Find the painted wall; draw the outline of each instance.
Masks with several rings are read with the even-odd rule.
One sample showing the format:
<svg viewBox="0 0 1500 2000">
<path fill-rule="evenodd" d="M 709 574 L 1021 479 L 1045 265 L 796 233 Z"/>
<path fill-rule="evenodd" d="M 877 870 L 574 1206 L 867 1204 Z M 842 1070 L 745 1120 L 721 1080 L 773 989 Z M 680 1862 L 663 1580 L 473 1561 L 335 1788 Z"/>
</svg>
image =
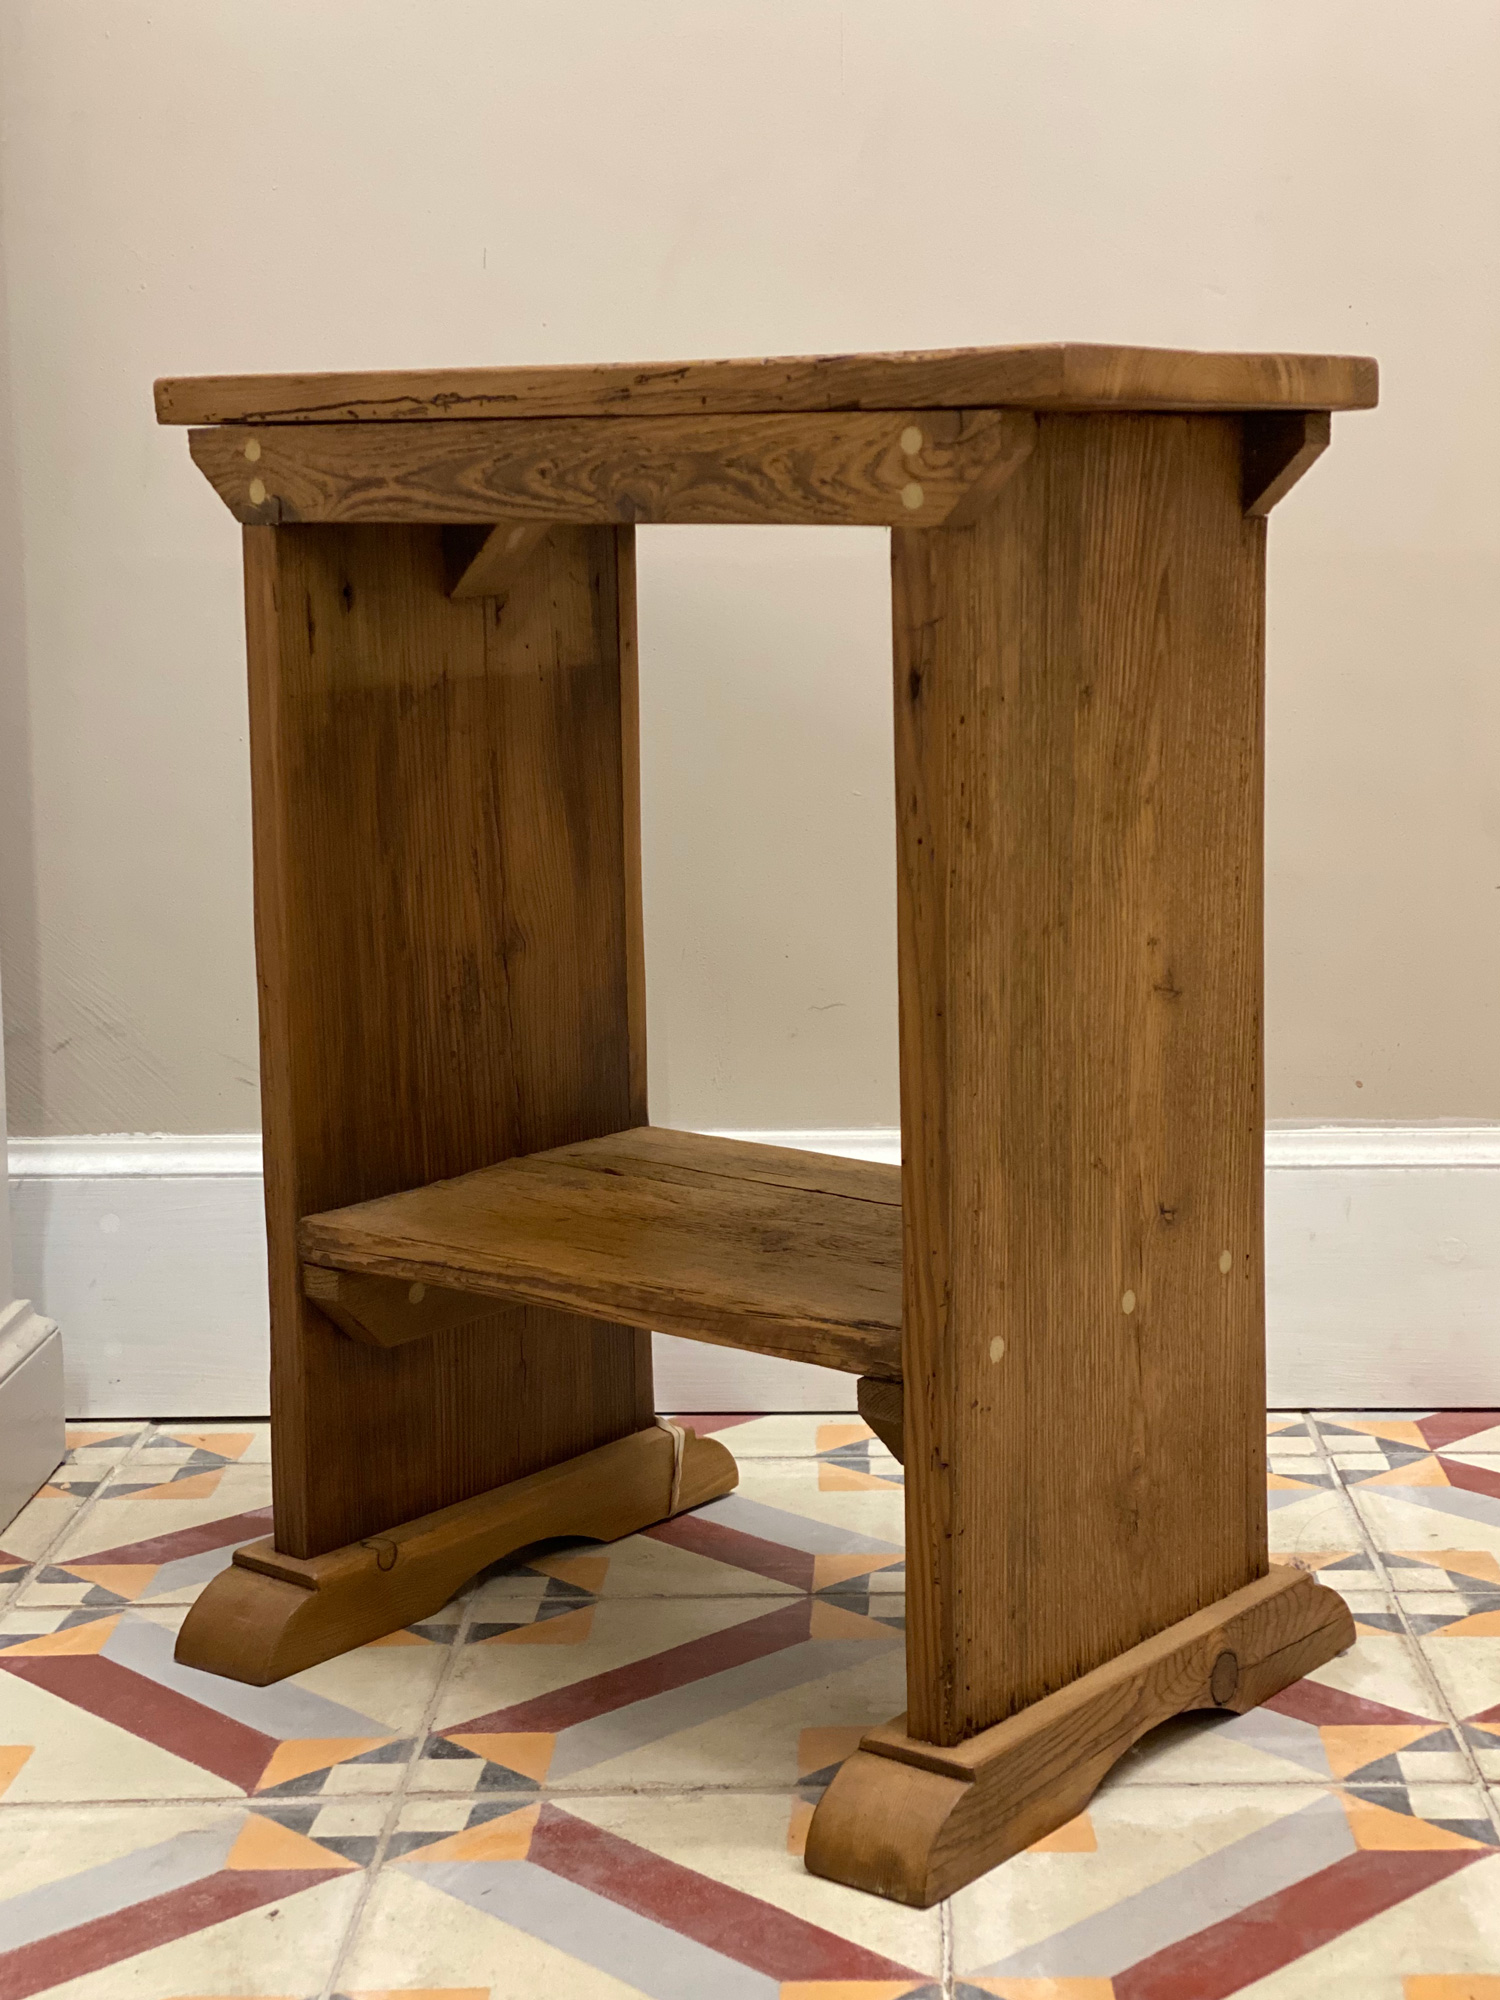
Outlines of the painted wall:
<svg viewBox="0 0 1500 2000">
<path fill-rule="evenodd" d="M 1385 368 L 1382 411 L 1335 422 L 1335 450 L 1272 521 L 1268 1108 L 1279 1118 L 1500 1118 L 1499 632 L 1500 452 L 1500 14 L 1490 0 L 1135 1 L 649 0 L 7 0 L 0 13 L 1 391 L 15 457 L 0 460 L 0 908 L 13 1132 L 246 1131 L 257 1122 L 237 532 L 149 401 L 157 373 L 888 348 L 1060 338 L 1375 352 Z M 661 530 L 642 537 L 646 833 L 655 1116 L 698 1126 L 879 1126 L 895 1119 L 888 652 L 883 538 L 871 531 Z"/>
</svg>

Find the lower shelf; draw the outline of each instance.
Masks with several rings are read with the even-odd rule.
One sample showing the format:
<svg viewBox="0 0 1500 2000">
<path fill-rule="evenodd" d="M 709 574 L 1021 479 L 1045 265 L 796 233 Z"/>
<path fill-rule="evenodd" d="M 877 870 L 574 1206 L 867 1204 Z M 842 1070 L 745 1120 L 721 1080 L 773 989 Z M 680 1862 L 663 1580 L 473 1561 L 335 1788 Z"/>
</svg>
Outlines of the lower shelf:
<svg viewBox="0 0 1500 2000">
<path fill-rule="evenodd" d="M 316 1298 L 319 1269 L 397 1279 L 419 1288 L 559 1307 L 587 1315 L 894 1381 L 900 1378 L 901 1224 L 899 1168 L 655 1128 L 644 1127 L 515 1159 L 458 1178 L 303 1219 L 298 1242 Z"/>
</svg>

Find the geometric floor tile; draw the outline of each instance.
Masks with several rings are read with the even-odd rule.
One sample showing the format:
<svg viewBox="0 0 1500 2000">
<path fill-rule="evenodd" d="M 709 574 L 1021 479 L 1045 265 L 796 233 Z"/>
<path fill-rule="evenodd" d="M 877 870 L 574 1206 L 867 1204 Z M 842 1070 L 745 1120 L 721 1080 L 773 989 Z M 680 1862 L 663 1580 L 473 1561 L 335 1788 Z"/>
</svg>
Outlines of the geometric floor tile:
<svg viewBox="0 0 1500 2000">
<path fill-rule="evenodd" d="M 170 1462 L 136 1475 L 134 1460 L 115 1468 L 93 1502 L 73 1520 L 48 1553 L 48 1559 L 18 1594 L 22 1604 L 114 1605 L 142 1601 L 188 1603 L 230 1560 L 235 1546 L 270 1532 L 269 1466 L 229 1464 L 195 1470 L 179 1480 Z"/>
<path fill-rule="evenodd" d="M 1142 1738 L 1079 1817 L 938 1909 L 916 1912 L 808 1876 L 800 1856 L 816 1801 L 864 1731 L 904 1706 L 904 1498 L 901 1466 L 851 1415 L 692 1417 L 735 1449 L 742 1475 L 733 1494 L 611 1546 L 557 1543 L 491 1569 L 423 1624 L 262 1690 L 176 1667 L 171 1649 L 186 1608 L 241 1542 L 270 1532 L 267 1432 L 262 1424 L 77 1424 L 55 1480 L 7 1531 L 0 1566 L 0 2000 L 48 1994 L 74 2000 L 387 2000 L 630 2000 L 1215 2000 L 1500 2000 L 1500 1412 L 1271 1413 L 1266 1432 L 1272 1553 L 1342 1593 L 1356 1620 L 1355 1647 L 1250 1714 L 1183 1716 Z"/>
<path fill-rule="evenodd" d="M 1026 1854 L 954 1898 L 954 1953 L 959 1990 L 1012 1996 L 1098 1994 L 1110 2000 L 1213 2000 L 1230 1995 L 1342 1994 L 1401 1999 L 1403 1975 L 1500 1969 L 1500 1851 L 1438 1821 L 1393 1815 L 1329 1787 L 1107 1788 L 1089 1811 L 1097 1843 L 1091 1852 Z M 1457 1787 L 1434 1803 L 1478 1816 L 1478 1801 Z M 1434 1928 L 1434 1907 L 1455 1913 L 1455 1935 Z M 1337 1965 L 1353 1969 L 1332 1983 Z"/>
<path fill-rule="evenodd" d="M 316 1790 L 389 1789 L 391 1778 L 367 1779 L 359 1767 L 391 1759 L 397 1741 L 410 1746 L 439 1680 L 447 1651 L 444 1641 L 413 1636 L 410 1644 L 378 1642 L 267 1688 L 251 1688 L 179 1665 L 171 1658 L 182 1609 L 126 1609 L 115 1613 L 13 1610 L 0 1619 L 0 1737 L 31 1752 L 12 1778 L 5 1798 L 29 1802 L 308 1794 Z"/>
<path fill-rule="evenodd" d="M 460 1987 L 470 1980 L 487 1993 L 647 1994 L 669 2000 L 699 1995 L 765 2000 L 799 1989 L 839 1997 L 931 1994 L 941 1965 L 941 1915 L 878 1904 L 808 1876 L 781 1838 L 784 1800 L 713 1792 L 688 1801 L 629 1796 L 583 1804 L 515 1803 L 477 1828 L 412 1844 L 384 1870 L 342 1983 L 352 1993 L 384 1979 L 399 1987 Z"/>
<path fill-rule="evenodd" d="M 65 1992 L 69 2000 L 159 2000 L 167 1994 L 316 1993 L 329 1972 L 363 1884 L 363 1870 L 321 1842 L 261 1812 L 192 1805 L 0 1812 L 0 1874 L 8 1895 L 0 1910 L 0 1991 L 10 2000 L 45 1992 Z"/>
</svg>

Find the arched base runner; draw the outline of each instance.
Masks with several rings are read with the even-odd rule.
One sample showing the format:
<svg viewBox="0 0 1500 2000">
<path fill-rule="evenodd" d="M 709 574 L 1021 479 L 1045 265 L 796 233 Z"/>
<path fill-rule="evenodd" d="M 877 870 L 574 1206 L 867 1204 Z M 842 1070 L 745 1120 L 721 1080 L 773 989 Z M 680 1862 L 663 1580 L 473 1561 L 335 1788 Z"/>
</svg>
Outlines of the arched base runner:
<svg viewBox="0 0 1500 2000">
<path fill-rule="evenodd" d="M 997 1725 L 950 1749 L 907 1737 L 902 1719 L 871 1732 L 839 1770 L 813 1817 L 806 1846 L 806 1866 L 813 1873 L 917 1907 L 927 1908 L 1080 1814 L 1109 1769 L 1147 1730 L 1181 1712 L 1215 1707 L 1243 1714 L 1354 1643 L 1353 1619 L 1342 1598 L 1298 1570 L 1280 1569 L 1191 1616 Z"/>
<path fill-rule="evenodd" d="M 198 1598 L 183 1625 L 176 1648 L 177 1662 L 257 1686 L 271 1683 L 415 1622 L 439 1609 L 475 1573 L 517 1549 L 557 1536 L 612 1541 L 733 1490 L 739 1470 L 725 1446 L 686 1430 L 678 1443 L 664 1427 L 644 1430 L 350 1546 L 307 1560 L 280 1555 L 270 1539 L 246 1545 Z"/>
</svg>

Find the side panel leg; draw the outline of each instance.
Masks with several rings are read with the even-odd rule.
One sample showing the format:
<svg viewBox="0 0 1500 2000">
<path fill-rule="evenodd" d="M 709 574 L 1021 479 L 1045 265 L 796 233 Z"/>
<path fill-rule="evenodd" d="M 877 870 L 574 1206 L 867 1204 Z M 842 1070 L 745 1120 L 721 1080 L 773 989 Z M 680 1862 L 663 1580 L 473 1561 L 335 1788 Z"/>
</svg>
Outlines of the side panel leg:
<svg viewBox="0 0 1500 2000">
<path fill-rule="evenodd" d="M 1265 1574 L 1261 1032 L 1261 724 L 1263 524 L 1241 514 L 1240 424 L 1228 417 L 1045 415 L 1034 452 L 973 527 L 894 534 L 909 1629 L 907 1726 L 913 1739 L 954 1746 Z"/>
<path fill-rule="evenodd" d="M 631 530 L 557 529 L 504 601 L 450 601 L 439 527 L 288 527 L 245 531 L 257 918 L 271 1296 L 276 1544 L 285 1555 L 309 1559 L 591 1450 L 651 1423 L 649 1336 L 560 1313 L 516 1308 L 412 1346 L 383 1351 L 355 1344 L 303 1297 L 294 1235 L 299 1216 L 462 1173 L 506 1157 L 626 1128 L 644 1117 Z"/>
</svg>

